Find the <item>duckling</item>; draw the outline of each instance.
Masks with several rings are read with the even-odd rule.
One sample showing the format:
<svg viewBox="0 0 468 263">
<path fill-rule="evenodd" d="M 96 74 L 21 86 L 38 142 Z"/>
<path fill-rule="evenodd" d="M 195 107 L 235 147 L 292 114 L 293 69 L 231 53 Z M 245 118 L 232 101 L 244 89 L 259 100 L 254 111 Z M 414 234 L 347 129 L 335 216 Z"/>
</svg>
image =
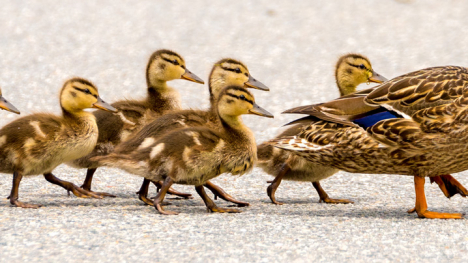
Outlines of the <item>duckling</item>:
<svg viewBox="0 0 468 263">
<path fill-rule="evenodd" d="M 339 171 L 334 167 L 320 165 L 306 161 L 305 159 L 290 153 L 290 152 L 273 147 L 270 140 L 259 145 L 258 148 L 258 166 L 262 168 L 265 172 L 275 177 L 267 189 L 267 193 L 272 202 L 279 205 L 284 204 L 275 200 L 275 193 L 280 184 L 283 179 L 287 180 L 311 182 L 318 193 L 321 201 L 328 203 L 354 203 L 346 199 L 335 199 L 329 198 L 328 194 L 322 188 L 319 181 L 327 178 Z M 386 79 L 374 71 L 368 58 L 359 54 L 348 54 L 340 57 L 335 67 L 335 76 L 337 85 L 341 96 L 347 95 L 356 91 L 356 87 L 361 84 L 367 82 L 375 82 L 380 83 L 386 80 Z M 299 123 L 289 128 L 279 135 L 275 139 L 298 134 L 302 129 L 304 124 Z"/>
<path fill-rule="evenodd" d="M 142 176 L 152 181 L 164 180 L 161 189 L 153 201 L 155 207 L 162 215 L 178 214 L 170 211 L 165 211 L 161 205 L 167 191 L 173 183 L 194 185 L 197 192 L 202 198 L 210 212 L 242 212 L 237 209 L 220 208 L 209 198 L 204 190 L 203 183 L 224 173 L 230 173 L 234 175 L 240 175 L 250 171 L 257 160 L 255 139 L 253 133 L 243 123 L 241 115 L 246 114 L 254 114 L 267 117 L 273 117 L 270 113 L 256 105 L 253 95 L 241 86 L 228 86 L 220 92 L 216 109 L 218 120 L 216 127 L 193 127 L 175 130 L 151 142 L 147 141 L 146 147 L 140 147 L 138 151 L 127 154 L 112 153 L 107 156 L 93 158 L 102 165 L 120 168 L 128 172 Z"/>
<path fill-rule="evenodd" d="M 96 118 L 99 131 L 98 143 L 91 153 L 81 158 L 68 163 L 70 166 L 78 168 L 87 168 L 86 179 L 81 187 L 87 191 L 91 191 L 92 178 L 98 167 L 97 163 L 89 160 L 94 156 L 106 155 L 113 151 L 115 146 L 129 138 L 132 133 L 136 131 L 151 120 L 169 111 L 173 110 L 180 109 L 180 95 L 177 90 L 167 85 L 167 81 L 178 79 L 184 79 L 197 83 L 204 84 L 204 81 L 189 71 L 186 67 L 184 59 L 178 54 L 169 50 L 162 49 L 153 53 L 149 59 L 146 70 L 147 96 L 144 100 L 124 100 L 113 103 L 112 106 L 119 110 L 117 115 L 109 112 L 97 111 L 94 114 Z M 95 193 L 99 195 L 114 197 L 116 196 L 106 193 Z"/>
<path fill-rule="evenodd" d="M 98 129 L 94 115 L 83 110 L 87 108 L 96 108 L 113 112 L 118 110 L 103 101 L 99 96 L 97 88 L 89 81 L 79 78 L 74 78 L 65 82 L 60 93 L 60 103 L 62 110 L 62 116 L 41 113 L 29 115 L 9 123 L 0 130 L 0 155 L 4 157 L 0 159 L 0 173 L 13 173 L 13 186 L 9 198 L 12 205 L 24 208 L 37 208 L 41 206 L 18 201 L 19 184 L 23 176 L 43 174 L 46 180 L 62 187 L 79 197 L 90 197 L 101 198 L 92 193 L 80 188 L 69 182 L 60 180 L 52 174 L 53 169 L 62 163 L 79 158 L 91 152 L 96 144 L 98 136 Z"/>
<path fill-rule="evenodd" d="M 217 121 L 216 102 L 219 94 L 223 87 L 230 85 L 236 85 L 263 90 L 270 90 L 264 84 L 256 80 L 250 73 L 246 65 L 239 61 L 229 58 L 224 58 L 214 64 L 209 77 L 210 109 L 206 111 L 196 110 L 188 110 L 176 111 L 166 114 L 150 123 L 145 126 L 128 140 L 120 144 L 116 147 L 114 152 L 118 154 L 129 154 L 135 151 L 139 151 L 141 147 L 145 147 L 152 142 L 156 141 L 162 135 L 180 128 L 196 127 L 200 126 L 217 127 Z M 222 189 L 209 181 L 204 184 L 211 191 L 215 194 L 215 199 L 218 197 L 241 206 L 248 206 L 249 203 L 236 200 Z M 153 205 L 153 202 L 147 198 L 148 189 L 150 181 L 145 179 L 140 189 L 137 193 L 142 201 L 149 205 Z M 163 182 L 154 182 L 159 190 Z M 170 189 L 167 193 L 173 193 L 174 190 Z"/>
<path fill-rule="evenodd" d="M 6 110 L 17 114 L 20 114 L 19 110 L 13 105 L 9 102 L 2 96 L 2 92 L 0 88 L 0 109 Z"/>
</svg>

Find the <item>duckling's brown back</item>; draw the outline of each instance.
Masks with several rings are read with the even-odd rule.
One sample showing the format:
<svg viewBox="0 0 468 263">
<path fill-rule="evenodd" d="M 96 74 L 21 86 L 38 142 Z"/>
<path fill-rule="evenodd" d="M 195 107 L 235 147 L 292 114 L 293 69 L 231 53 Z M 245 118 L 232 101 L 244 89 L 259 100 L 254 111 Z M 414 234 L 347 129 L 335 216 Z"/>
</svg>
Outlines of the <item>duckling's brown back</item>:
<svg viewBox="0 0 468 263">
<path fill-rule="evenodd" d="M 128 154 L 140 147 L 149 147 L 159 138 L 165 134 L 182 128 L 208 126 L 213 126 L 216 119 L 216 117 L 212 112 L 197 110 L 181 110 L 166 114 L 160 117 L 146 125 L 128 140 L 118 145 L 115 150 L 116 153 Z"/>
</svg>

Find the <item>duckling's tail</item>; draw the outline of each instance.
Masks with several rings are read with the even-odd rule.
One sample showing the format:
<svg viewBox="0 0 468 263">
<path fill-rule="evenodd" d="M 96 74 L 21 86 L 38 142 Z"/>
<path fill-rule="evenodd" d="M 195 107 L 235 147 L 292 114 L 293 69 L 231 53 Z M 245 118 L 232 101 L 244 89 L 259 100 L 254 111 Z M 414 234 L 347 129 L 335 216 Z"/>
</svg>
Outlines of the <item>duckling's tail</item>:
<svg viewBox="0 0 468 263">
<path fill-rule="evenodd" d="M 92 157 L 90 160 L 94 162 L 97 162 L 98 166 L 103 166 L 116 167 L 113 165 L 118 164 L 118 163 L 122 156 L 117 156 L 116 154 L 112 154 L 111 152 L 111 154 L 104 156 L 100 156 Z"/>
<path fill-rule="evenodd" d="M 148 173 L 148 168 L 145 162 L 141 162 L 137 160 L 130 155 L 122 154 L 111 153 L 111 154 L 104 156 L 98 156 L 91 158 L 91 160 L 98 163 L 98 166 L 105 166 L 109 167 L 118 168 L 128 172 L 129 173 L 144 176 Z"/>
</svg>

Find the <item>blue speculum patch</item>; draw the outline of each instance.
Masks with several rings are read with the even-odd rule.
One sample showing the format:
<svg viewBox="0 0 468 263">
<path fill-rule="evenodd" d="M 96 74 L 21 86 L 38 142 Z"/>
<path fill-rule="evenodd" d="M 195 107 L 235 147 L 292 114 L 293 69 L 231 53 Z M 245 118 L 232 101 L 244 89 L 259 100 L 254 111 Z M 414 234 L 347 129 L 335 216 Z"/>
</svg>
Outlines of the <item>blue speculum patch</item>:
<svg viewBox="0 0 468 263">
<path fill-rule="evenodd" d="M 384 108 L 379 108 L 379 109 L 369 112 L 368 115 L 358 118 L 353 120 L 353 124 L 354 123 L 365 129 L 374 125 L 378 122 L 382 120 L 389 119 L 398 118 L 402 118 L 402 116 L 395 112 L 387 110 Z"/>
</svg>

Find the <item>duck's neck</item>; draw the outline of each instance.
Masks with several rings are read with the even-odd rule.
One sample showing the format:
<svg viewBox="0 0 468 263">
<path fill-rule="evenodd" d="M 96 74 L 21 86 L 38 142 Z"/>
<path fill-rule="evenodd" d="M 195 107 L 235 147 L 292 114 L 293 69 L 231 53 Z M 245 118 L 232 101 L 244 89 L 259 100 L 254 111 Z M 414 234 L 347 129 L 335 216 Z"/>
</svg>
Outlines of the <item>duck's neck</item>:
<svg viewBox="0 0 468 263">
<path fill-rule="evenodd" d="M 147 102 L 150 108 L 155 109 L 165 110 L 170 109 L 176 109 L 180 108 L 180 95 L 176 90 L 171 87 L 167 85 L 167 81 L 159 80 L 155 80 L 151 82 L 148 82 L 147 97 Z"/>
<path fill-rule="evenodd" d="M 209 96 L 210 104 L 210 111 L 217 114 L 217 104 L 218 96 L 220 92 L 226 85 L 225 79 L 222 77 L 216 78 L 212 76 L 210 76 L 209 87 L 210 98 Z"/>
<path fill-rule="evenodd" d="M 336 82 L 340 92 L 340 96 L 342 96 L 350 94 L 356 92 L 357 85 L 352 81 L 350 77 L 345 76 L 341 76 L 337 75 L 336 77 L 337 81 Z"/>
<path fill-rule="evenodd" d="M 66 123 L 70 125 L 76 125 L 81 126 L 89 124 L 93 124 L 96 125 L 95 117 L 92 113 L 81 110 L 77 111 L 69 111 L 63 108 L 62 109 L 63 117 Z"/>
<path fill-rule="evenodd" d="M 220 116 L 220 121 L 224 129 L 230 136 L 227 137 L 232 138 L 235 140 L 240 137 L 255 141 L 254 137 L 253 139 L 253 134 L 249 128 L 245 126 L 241 117 L 242 116 L 228 116 L 224 115 L 226 116 Z"/>
</svg>

